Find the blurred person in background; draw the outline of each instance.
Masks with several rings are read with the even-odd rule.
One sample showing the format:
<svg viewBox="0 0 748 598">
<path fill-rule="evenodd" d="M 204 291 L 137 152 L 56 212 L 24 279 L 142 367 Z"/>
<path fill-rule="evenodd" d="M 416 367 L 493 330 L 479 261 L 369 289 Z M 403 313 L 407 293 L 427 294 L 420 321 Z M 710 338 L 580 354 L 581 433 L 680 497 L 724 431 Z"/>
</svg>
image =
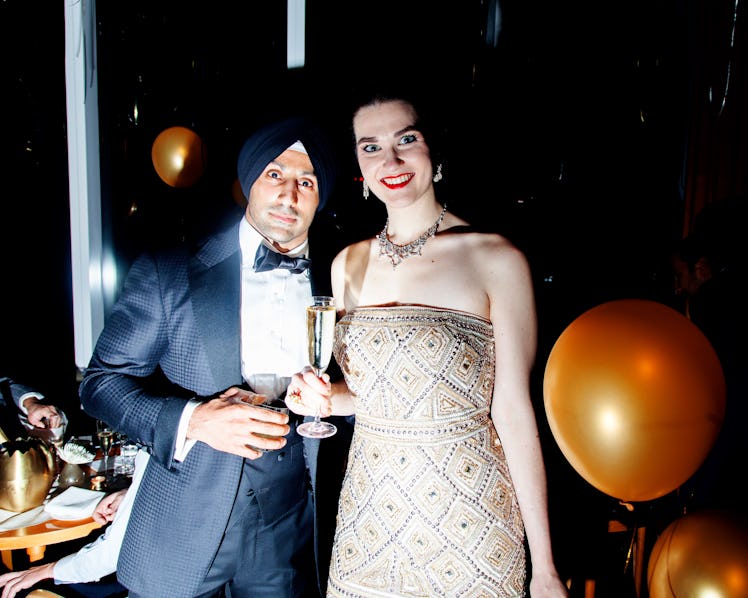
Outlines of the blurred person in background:
<svg viewBox="0 0 748 598">
<path fill-rule="evenodd" d="M 0 401 L 6 408 L 15 405 L 18 409 L 18 417 L 27 428 L 47 429 L 65 427 L 68 422 L 66 415 L 54 405 L 46 401 L 42 393 L 31 387 L 16 382 L 8 377 L 0 377 Z"/>
<path fill-rule="evenodd" d="M 678 309 L 696 325 L 710 342 L 721 363 L 726 385 L 726 411 L 721 430 L 707 458 L 697 471 L 680 489 L 680 497 L 686 509 L 723 508 L 748 511 L 748 504 L 743 495 L 741 473 L 748 456 L 748 384 L 744 371 L 747 362 L 748 316 L 742 289 L 746 267 L 745 258 L 746 249 L 741 230 L 748 215 L 748 198 L 733 197 L 712 203 L 702 210 L 695 220 L 692 233 L 678 242 L 671 255 L 675 289 L 674 307 Z"/>
</svg>

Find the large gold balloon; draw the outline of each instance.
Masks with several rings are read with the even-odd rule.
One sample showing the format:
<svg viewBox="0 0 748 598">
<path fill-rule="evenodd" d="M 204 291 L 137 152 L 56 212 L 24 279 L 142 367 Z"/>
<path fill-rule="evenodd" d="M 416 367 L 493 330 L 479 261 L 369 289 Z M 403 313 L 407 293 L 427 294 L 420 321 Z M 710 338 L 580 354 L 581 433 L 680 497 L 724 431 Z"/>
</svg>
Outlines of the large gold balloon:
<svg viewBox="0 0 748 598">
<path fill-rule="evenodd" d="M 725 384 L 722 369 L 716 353 L 702 332 L 680 313 L 660 303 L 644 300 L 620 300 L 602 304 L 586 312 L 571 323 L 554 344 L 546 365 L 543 388 L 545 409 L 552 433 L 564 456 L 582 477 L 602 492 L 626 502 L 646 501 L 660 497 L 677 488 L 693 474 L 711 449 L 723 421 L 725 409 Z"/>
<path fill-rule="evenodd" d="M 165 129 L 157 136 L 152 146 L 152 162 L 157 173 L 164 182 L 173 187 L 184 188 L 191 186 L 197 182 L 204 172 L 206 164 L 206 150 L 201 138 L 189 128 L 178 126 Z"/>
<path fill-rule="evenodd" d="M 726 511 L 707 510 L 687 514 L 669 525 L 656 541 L 649 558 L 647 573 L 647 585 L 650 598 L 748 598 L 748 522 L 744 515 Z"/>
</svg>

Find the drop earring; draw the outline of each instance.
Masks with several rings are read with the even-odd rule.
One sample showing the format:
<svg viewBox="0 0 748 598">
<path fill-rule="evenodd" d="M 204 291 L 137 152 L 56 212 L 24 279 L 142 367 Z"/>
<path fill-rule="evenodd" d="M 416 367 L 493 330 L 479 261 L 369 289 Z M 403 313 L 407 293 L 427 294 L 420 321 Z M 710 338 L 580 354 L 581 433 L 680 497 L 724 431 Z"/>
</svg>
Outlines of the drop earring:
<svg viewBox="0 0 748 598">
<path fill-rule="evenodd" d="M 368 185 L 364 179 L 363 181 L 362 191 L 363 199 L 366 200 L 369 198 L 370 192 Z"/>
<path fill-rule="evenodd" d="M 437 168 L 436 172 L 433 177 L 433 182 L 436 183 L 442 180 L 443 179 L 442 170 L 442 165 L 440 162 L 437 166 Z"/>
</svg>

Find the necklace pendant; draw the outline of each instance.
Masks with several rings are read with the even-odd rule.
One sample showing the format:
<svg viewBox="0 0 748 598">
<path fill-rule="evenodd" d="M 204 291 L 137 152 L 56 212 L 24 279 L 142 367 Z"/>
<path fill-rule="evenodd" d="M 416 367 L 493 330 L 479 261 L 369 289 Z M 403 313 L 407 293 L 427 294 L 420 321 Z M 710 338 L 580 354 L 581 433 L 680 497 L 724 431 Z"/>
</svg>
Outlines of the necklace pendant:
<svg viewBox="0 0 748 598">
<path fill-rule="evenodd" d="M 387 232 L 389 220 L 388 218 L 383 229 L 377 236 L 379 244 L 379 256 L 385 256 L 391 260 L 393 270 L 406 259 L 411 256 L 422 255 L 422 250 L 427 241 L 436 234 L 438 228 L 442 221 L 447 208 L 445 204 L 436 222 L 426 231 L 413 241 L 403 245 L 399 245 L 391 242 L 387 236 Z"/>
</svg>

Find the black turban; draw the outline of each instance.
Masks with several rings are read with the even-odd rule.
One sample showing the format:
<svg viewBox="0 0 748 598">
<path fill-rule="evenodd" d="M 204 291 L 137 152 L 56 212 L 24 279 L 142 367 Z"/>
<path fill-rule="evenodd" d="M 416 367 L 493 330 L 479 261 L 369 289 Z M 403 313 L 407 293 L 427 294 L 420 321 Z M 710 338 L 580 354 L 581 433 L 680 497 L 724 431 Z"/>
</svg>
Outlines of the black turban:
<svg viewBox="0 0 748 598">
<path fill-rule="evenodd" d="M 303 117 L 293 117 L 266 125 L 255 132 L 245 141 L 239 153 L 237 167 L 238 179 L 245 196 L 248 200 L 251 187 L 268 164 L 297 141 L 301 141 L 310 157 L 319 187 L 319 203 L 317 211 L 321 211 L 332 193 L 337 172 L 334 153 L 324 132 L 315 122 Z"/>
</svg>

